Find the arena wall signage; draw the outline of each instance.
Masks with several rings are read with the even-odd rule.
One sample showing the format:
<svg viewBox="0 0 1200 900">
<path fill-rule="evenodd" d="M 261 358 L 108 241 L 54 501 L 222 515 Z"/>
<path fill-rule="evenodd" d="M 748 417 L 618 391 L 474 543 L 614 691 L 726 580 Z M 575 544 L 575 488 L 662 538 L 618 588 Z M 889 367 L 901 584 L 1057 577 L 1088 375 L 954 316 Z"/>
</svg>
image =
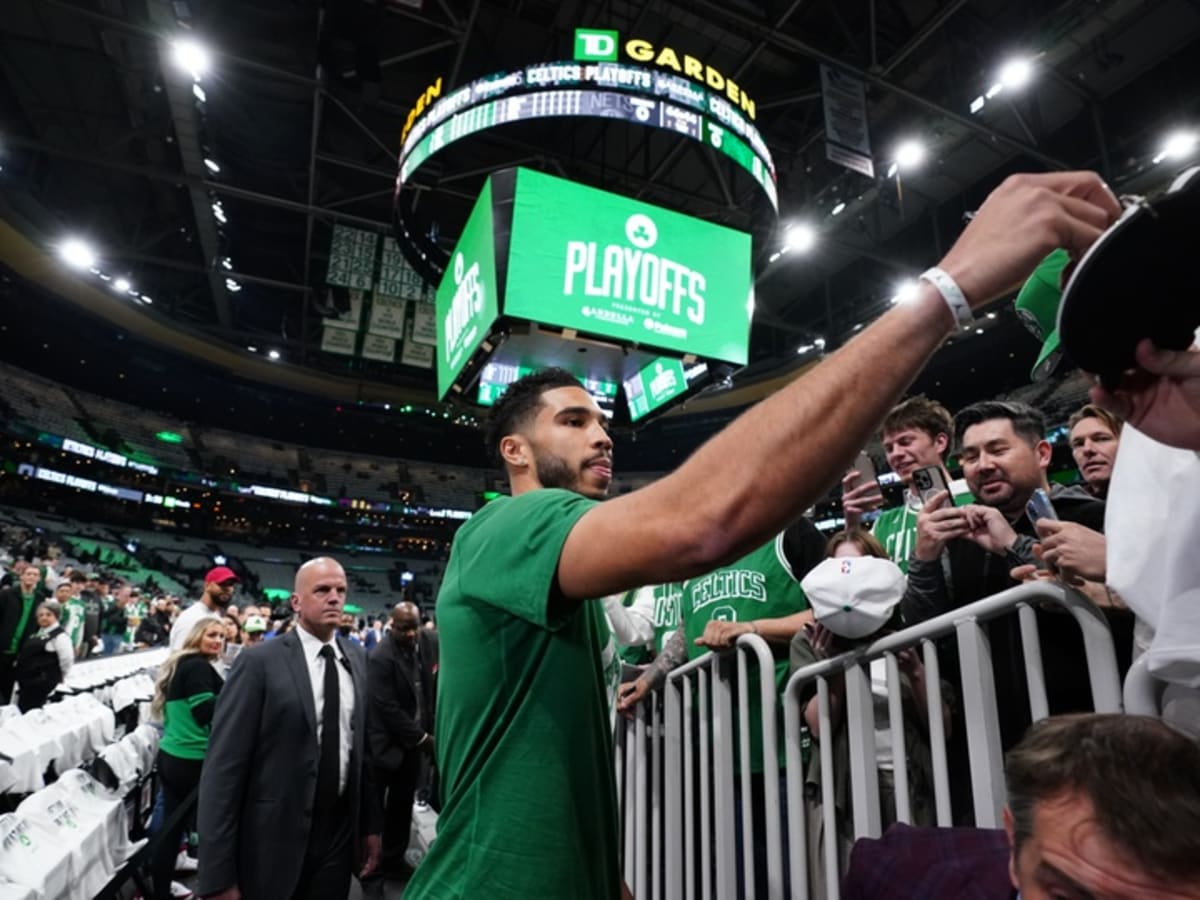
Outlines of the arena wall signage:
<svg viewBox="0 0 1200 900">
<path fill-rule="evenodd" d="M 663 358 L 644 368 L 633 378 L 626 380 L 623 385 L 628 402 L 631 420 L 635 422 L 643 418 L 649 413 L 669 402 L 687 391 L 688 386 L 684 366 L 680 360 L 669 358 Z"/>
</svg>

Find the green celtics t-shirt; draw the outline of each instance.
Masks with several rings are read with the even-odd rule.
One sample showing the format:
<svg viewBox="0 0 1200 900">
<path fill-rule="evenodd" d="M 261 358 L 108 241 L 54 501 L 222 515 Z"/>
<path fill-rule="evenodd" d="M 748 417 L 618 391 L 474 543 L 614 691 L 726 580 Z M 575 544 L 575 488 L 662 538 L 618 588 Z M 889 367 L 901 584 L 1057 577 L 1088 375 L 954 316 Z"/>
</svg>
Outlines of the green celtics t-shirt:
<svg viewBox="0 0 1200 900">
<path fill-rule="evenodd" d="M 681 603 L 682 620 L 690 660 L 701 656 L 708 650 L 695 644 L 709 621 L 752 621 L 760 619 L 785 617 L 808 609 L 809 605 L 802 589 L 793 574 L 783 548 L 783 533 L 773 540 L 731 564 L 706 575 L 684 582 Z M 751 772 L 762 772 L 761 723 L 761 697 L 756 689 L 749 692 Z M 775 680 L 780 697 L 788 677 L 787 645 L 772 646 L 775 662 Z M 780 737 L 780 765 L 783 766 L 782 743 L 782 707 L 777 705 L 777 733 Z"/>
<path fill-rule="evenodd" d="M 600 601 L 582 602 L 567 616 L 549 618 L 548 606 L 561 550 L 570 529 L 596 502 L 566 490 L 542 489 L 491 502 L 464 524 L 455 537 L 436 608 L 441 643 L 435 737 L 445 800 L 438 822 L 438 836 L 404 892 L 408 900 L 543 898 L 550 900 L 616 900 L 620 897 L 619 836 L 608 703 L 600 663 L 609 630 Z"/>
<path fill-rule="evenodd" d="M 905 491 L 905 502 L 898 506 L 883 511 L 875 521 L 871 532 L 883 546 L 889 558 L 907 574 L 908 564 L 915 546 L 917 537 L 917 519 L 920 509 L 910 507 L 908 501 L 911 495 Z M 974 502 L 975 497 L 968 491 L 952 494 L 954 506 L 963 506 Z"/>
</svg>

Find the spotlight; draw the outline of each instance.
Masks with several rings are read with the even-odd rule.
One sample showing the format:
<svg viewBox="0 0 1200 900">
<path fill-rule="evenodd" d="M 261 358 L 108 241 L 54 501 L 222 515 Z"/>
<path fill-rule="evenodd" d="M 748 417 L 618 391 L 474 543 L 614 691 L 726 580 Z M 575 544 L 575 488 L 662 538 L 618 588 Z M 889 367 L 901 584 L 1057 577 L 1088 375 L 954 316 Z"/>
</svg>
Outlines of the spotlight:
<svg viewBox="0 0 1200 900">
<path fill-rule="evenodd" d="M 81 239 L 75 238 L 69 238 L 62 243 L 59 248 L 59 253 L 62 259 L 69 265 L 78 269 L 89 269 L 94 267 L 97 260 L 95 252 L 91 246 Z"/>
<path fill-rule="evenodd" d="M 784 235 L 784 245 L 790 251 L 801 253 L 805 253 L 812 249 L 816 242 L 816 232 L 810 225 L 803 223 L 797 223 L 789 226 Z"/>
<path fill-rule="evenodd" d="M 831 216 L 836 216 L 845 210 L 846 206 L 845 202 L 840 202 L 836 205 L 835 205 L 831 211 Z"/>
<path fill-rule="evenodd" d="M 214 160 L 210 158 L 205 158 L 203 161 L 206 167 L 211 173 L 216 174 L 221 171 L 220 165 Z"/>
<path fill-rule="evenodd" d="M 194 81 L 199 81 L 209 70 L 211 62 L 209 50 L 192 38 L 181 38 L 172 42 L 173 58 L 177 66 L 191 75 Z"/>
<path fill-rule="evenodd" d="M 130 282 L 126 279 L 122 277 L 117 277 L 112 283 L 112 289 L 120 293 L 128 293 L 132 287 Z"/>
<path fill-rule="evenodd" d="M 999 83 L 1009 90 L 1018 90 L 1024 87 L 1031 80 L 1033 73 L 1033 65 L 1029 59 L 1021 58 L 1014 58 L 1003 64 L 999 72 Z"/>
<path fill-rule="evenodd" d="M 1154 162 L 1158 163 L 1164 160 L 1177 160 L 1182 159 L 1192 154 L 1200 141 L 1200 137 L 1195 132 L 1177 131 L 1167 136 L 1158 154 L 1154 158 Z"/>
<path fill-rule="evenodd" d="M 279 360 L 281 356 L 280 351 L 272 349 L 268 353 L 269 358 L 272 360 Z"/>
<path fill-rule="evenodd" d="M 912 169 L 920 165 L 925 158 L 926 152 L 924 145 L 915 139 L 908 139 L 901 142 L 897 147 L 894 158 L 896 165 L 903 170 Z"/>
<path fill-rule="evenodd" d="M 891 304 L 898 304 L 910 301 L 917 297 L 919 290 L 919 286 L 916 280 L 906 280 L 897 286 L 896 292 L 891 299 Z"/>
</svg>

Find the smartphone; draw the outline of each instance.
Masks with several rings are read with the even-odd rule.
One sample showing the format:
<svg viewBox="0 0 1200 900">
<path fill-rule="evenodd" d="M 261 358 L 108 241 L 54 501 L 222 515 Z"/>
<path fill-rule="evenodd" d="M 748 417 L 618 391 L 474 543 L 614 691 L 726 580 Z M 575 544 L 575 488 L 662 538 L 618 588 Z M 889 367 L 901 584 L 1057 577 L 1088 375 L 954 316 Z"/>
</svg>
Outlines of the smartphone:
<svg viewBox="0 0 1200 900">
<path fill-rule="evenodd" d="M 864 450 L 859 452 L 851 468 L 859 474 L 859 484 L 861 485 L 877 480 L 877 472 L 874 462 L 869 454 Z"/>
<path fill-rule="evenodd" d="M 912 474 L 913 484 L 923 503 L 928 502 L 933 495 L 941 491 L 950 492 L 949 485 L 942 470 L 939 466 L 927 466 L 916 469 Z"/>
<path fill-rule="evenodd" d="M 1058 518 L 1055 510 L 1046 491 L 1040 488 L 1035 490 L 1026 505 L 1026 512 L 1029 519 L 1035 526 L 1038 519 L 1048 519 L 1057 520 Z"/>
</svg>

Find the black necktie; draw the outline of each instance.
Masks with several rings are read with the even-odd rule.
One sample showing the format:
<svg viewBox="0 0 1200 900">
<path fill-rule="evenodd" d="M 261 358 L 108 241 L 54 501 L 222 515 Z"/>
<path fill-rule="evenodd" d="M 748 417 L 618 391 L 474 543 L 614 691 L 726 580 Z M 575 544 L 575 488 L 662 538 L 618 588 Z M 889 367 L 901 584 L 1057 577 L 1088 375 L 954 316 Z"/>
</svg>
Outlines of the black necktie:
<svg viewBox="0 0 1200 900">
<path fill-rule="evenodd" d="M 339 708 L 340 692 L 335 653 L 332 645 L 324 645 L 319 652 L 325 661 L 324 678 L 324 700 L 321 715 L 322 726 L 316 795 L 317 809 L 326 812 L 332 810 L 336 804 L 339 791 L 340 764 L 339 759 Z"/>
</svg>

